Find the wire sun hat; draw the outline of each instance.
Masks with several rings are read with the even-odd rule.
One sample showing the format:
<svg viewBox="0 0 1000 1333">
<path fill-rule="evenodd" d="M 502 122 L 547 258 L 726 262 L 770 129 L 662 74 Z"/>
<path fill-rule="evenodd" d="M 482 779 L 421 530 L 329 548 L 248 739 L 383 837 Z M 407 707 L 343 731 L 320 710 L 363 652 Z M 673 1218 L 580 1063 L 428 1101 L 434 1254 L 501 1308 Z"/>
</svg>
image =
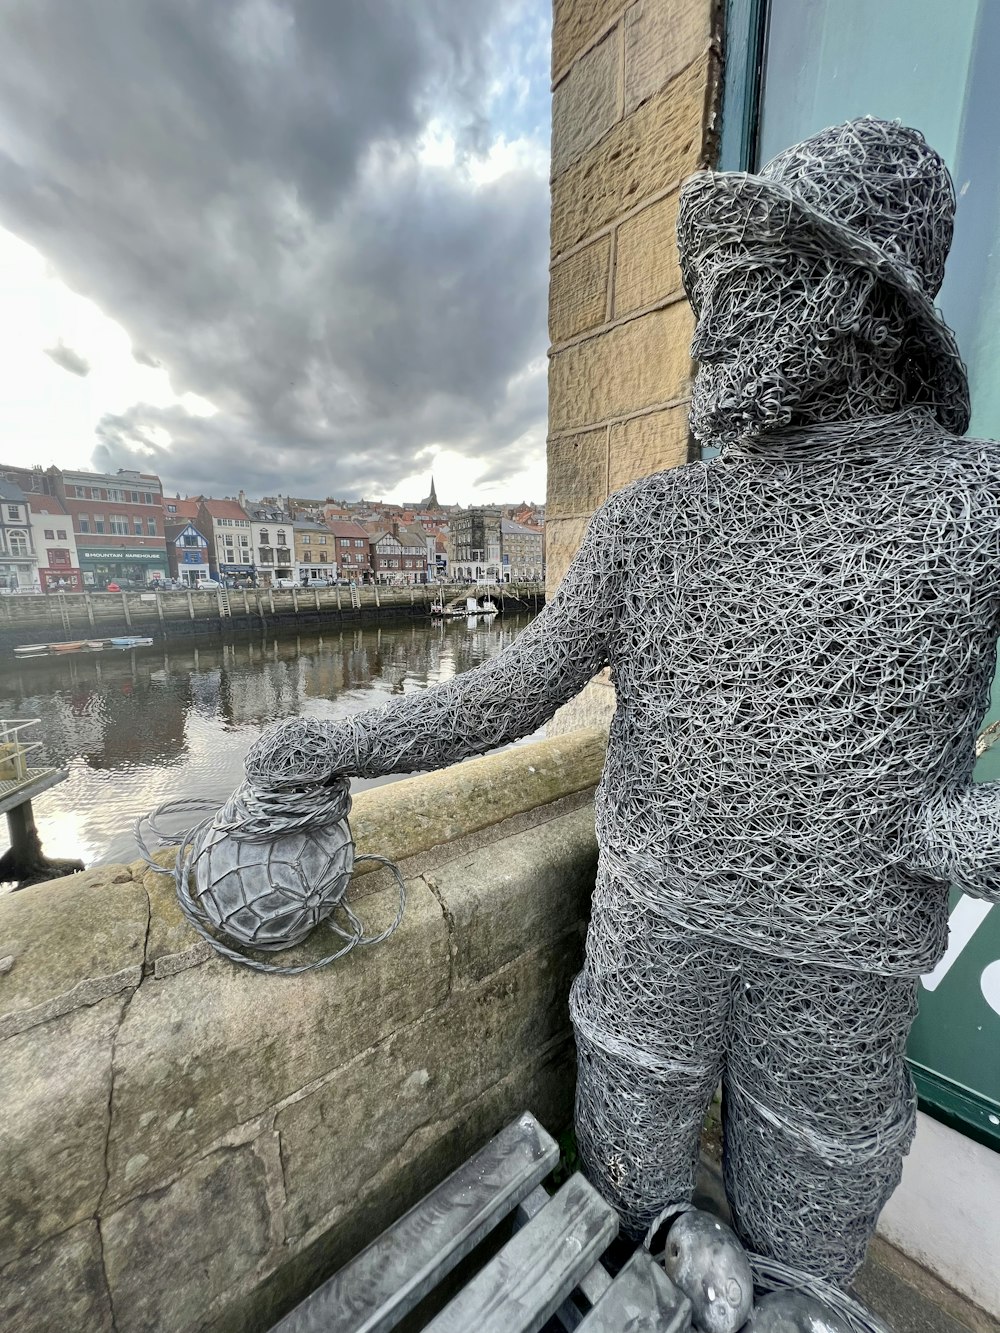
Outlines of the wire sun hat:
<svg viewBox="0 0 1000 1333">
<path fill-rule="evenodd" d="M 756 174 L 702 171 L 689 178 L 681 192 L 677 230 L 682 280 L 696 314 L 701 309 L 701 278 L 709 256 L 726 246 L 751 253 L 755 246 L 838 258 L 873 275 L 902 300 L 920 362 L 918 376 L 929 406 L 944 429 L 961 436 L 969 427 L 970 407 L 967 373 L 953 334 L 934 305 L 952 238 L 956 203 L 953 184 L 946 163 L 917 130 L 870 116 L 828 128 L 778 154 Z"/>
</svg>

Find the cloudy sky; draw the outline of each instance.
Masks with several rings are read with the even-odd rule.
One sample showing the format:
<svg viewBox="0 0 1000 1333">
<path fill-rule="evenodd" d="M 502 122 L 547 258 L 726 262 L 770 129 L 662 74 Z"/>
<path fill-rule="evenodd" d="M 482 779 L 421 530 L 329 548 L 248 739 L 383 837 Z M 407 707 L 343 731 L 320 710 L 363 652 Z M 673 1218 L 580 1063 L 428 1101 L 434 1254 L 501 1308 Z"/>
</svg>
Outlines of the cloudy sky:
<svg viewBox="0 0 1000 1333">
<path fill-rule="evenodd" d="M 59 0 L 3 0 L 0 90 L 0 461 L 157 470 L 169 492 L 420 497 L 432 468 L 442 500 L 544 498 L 549 0 Z"/>
</svg>

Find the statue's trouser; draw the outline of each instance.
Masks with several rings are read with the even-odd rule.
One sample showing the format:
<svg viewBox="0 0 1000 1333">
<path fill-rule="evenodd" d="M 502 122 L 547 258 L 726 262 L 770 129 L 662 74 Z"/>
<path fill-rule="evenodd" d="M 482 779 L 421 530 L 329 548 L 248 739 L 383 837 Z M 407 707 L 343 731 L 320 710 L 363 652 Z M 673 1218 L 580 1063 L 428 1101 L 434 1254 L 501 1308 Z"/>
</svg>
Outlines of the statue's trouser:
<svg viewBox="0 0 1000 1333">
<path fill-rule="evenodd" d="M 639 1236 L 667 1203 L 687 1201 L 693 1190 L 701 1128 L 708 1105 L 721 1080 L 723 1087 L 726 1186 L 737 1231 L 748 1248 L 844 1285 L 860 1265 L 881 1208 L 897 1184 L 916 1118 L 912 1084 L 904 1062 L 904 1044 L 916 1010 L 916 979 L 887 977 L 774 958 L 686 932 L 642 904 L 602 865 L 595 894 L 585 967 L 574 985 L 570 1004 L 578 1045 L 577 1138 L 585 1168 L 598 1189 L 619 1208 L 625 1231 Z"/>
</svg>

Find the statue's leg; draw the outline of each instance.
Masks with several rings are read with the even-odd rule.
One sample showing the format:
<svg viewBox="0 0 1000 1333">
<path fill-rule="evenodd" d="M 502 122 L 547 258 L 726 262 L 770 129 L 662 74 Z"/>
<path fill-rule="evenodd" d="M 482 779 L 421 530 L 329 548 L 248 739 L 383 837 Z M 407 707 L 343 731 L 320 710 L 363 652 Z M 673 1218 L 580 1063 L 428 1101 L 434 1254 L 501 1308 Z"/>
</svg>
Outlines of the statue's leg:
<svg viewBox="0 0 1000 1333">
<path fill-rule="evenodd" d="M 706 1110 L 720 1079 L 735 953 L 711 940 L 687 934 L 638 903 L 625 886 L 602 867 L 595 894 L 584 969 L 574 984 L 570 1001 L 579 1054 L 575 1133 L 584 1169 L 598 1190 L 618 1208 L 625 1232 L 639 1237 L 666 1204 L 689 1200 L 694 1187 L 700 1132 Z"/>
<path fill-rule="evenodd" d="M 846 1286 L 861 1264 L 881 1209 L 897 1184 L 915 1124 L 915 1099 L 904 1057 L 905 1042 L 916 1011 L 916 979 L 869 975 L 747 954 L 744 959 L 743 984 L 736 990 L 724 1087 L 725 1178 L 737 1229 L 748 1248 Z"/>
</svg>

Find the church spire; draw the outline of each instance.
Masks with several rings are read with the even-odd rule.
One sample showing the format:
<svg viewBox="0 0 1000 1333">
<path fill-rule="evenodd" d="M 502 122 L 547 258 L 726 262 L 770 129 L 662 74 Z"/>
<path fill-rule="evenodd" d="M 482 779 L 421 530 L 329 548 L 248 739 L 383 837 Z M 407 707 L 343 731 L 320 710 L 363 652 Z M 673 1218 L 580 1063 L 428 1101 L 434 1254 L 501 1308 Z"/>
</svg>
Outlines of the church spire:
<svg viewBox="0 0 1000 1333">
<path fill-rule="evenodd" d="M 426 509 L 432 509 L 441 508 L 437 497 L 433 474 L 431 474 L 431 482 L 429 495 L 421 501 L 421 508 Z"/>
</svg>

